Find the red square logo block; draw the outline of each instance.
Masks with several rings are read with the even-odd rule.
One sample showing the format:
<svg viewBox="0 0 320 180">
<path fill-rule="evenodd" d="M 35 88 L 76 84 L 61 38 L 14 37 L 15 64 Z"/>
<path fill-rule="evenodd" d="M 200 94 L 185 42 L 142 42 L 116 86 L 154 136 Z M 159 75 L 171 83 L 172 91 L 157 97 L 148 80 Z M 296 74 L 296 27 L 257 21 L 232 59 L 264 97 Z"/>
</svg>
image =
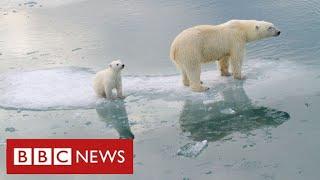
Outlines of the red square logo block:
<svg viewBox="0 0 320 180">
<path fill-rule="evenodd" d="M 7 139 L 6 160 L 7 170 L 7 174 L 133 174 L 133 140 L 129 139 Z"/>
</svg>

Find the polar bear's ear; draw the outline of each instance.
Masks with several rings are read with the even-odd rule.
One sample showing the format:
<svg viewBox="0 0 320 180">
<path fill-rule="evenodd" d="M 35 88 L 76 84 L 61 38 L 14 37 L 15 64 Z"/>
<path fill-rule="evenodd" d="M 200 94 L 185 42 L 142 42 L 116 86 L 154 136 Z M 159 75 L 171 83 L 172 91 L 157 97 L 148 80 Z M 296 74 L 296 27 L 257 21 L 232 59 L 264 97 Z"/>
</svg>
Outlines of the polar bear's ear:
<svg viewBox="0 0 320 180">
<path fill-rule="evenodd" d="M 255 27 L 256 30 L 259 30 L 259 26 L 257 24 Z"/>
<path fill-rule="evenodd" d="M 112 68 L 112 64 L 109 64 L 109 67 Z"/>
</svg>

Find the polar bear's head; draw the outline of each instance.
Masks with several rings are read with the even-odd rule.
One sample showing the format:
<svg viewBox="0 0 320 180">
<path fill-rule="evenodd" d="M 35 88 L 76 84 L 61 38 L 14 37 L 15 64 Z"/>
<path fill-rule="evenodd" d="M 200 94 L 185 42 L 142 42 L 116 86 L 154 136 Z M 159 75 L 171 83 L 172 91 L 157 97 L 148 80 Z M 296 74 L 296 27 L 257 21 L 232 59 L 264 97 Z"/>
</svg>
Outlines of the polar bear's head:
<svg viewBox="0 0 320 180">
<path fill-rule="evenodd" d="M 272 23 L 264 21 L 248 20 L 247 22 L 243 21 L 243 25 L 245 26 L 245 30 L 247 35 L 247 40 L 248 42 L 263 39 L 265 38 L 279 36 L 281 32 L 275 27 Z"/>
<path fill-rule="evenodd" d="M 109 65 L 109 68 L 115 71 L 117 71 L 117 72 L 122 70 L 123 68 L 124 70 L 125 65 L 120 61 L 122 60 L 114 60 L 116 61 L 112 61 Z"/>
</svg>

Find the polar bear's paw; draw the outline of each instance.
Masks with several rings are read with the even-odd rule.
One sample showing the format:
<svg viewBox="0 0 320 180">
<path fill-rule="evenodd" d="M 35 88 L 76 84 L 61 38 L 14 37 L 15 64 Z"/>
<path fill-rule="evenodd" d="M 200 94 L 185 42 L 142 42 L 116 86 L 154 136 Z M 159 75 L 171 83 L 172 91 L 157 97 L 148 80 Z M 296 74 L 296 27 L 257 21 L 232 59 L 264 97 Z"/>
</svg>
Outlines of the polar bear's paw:
<svg viewBox="0 0 320 180">
<path fill-rule="evenodd" d="M 244 76 L 239 75 L 241 76 L 234 76 L 236 75 L 232 76 L 235 78 L 233 79 L 240 80 L 246 80 L 246 76 L 242 75 Z"/>
<path fill-rule="evenodd" d="M 125 99 L 127 97 L 123 95 L 119 96 L 116 97 L 120 99 Z"/>
<path fill-rule="evenodd" d="M 190 84 L 189 81 L 183 81 L 183 85 L 187 87 L 191 85 Z M 201 86 L 203 83 L 203 81 L 200 81 Z"/>
<path fill-rule="evenodd" d="M 221 76 L 231 76 L 231 73 L 227 72 L 221 72 Z"/>
<path fill-rule="evenodd" d="M 183 80 L 183 85 L 188 87 L 189 85 L 190 87 L 190 84 L 189 80 Z"/>
<path fill-rule="evenodd" d="M 204 86 L 200 86 L 196 87 L 191 87 L 192 91 L 197 92 L 203 92 L 209 90 L 209 88 Z"/>
</svg>

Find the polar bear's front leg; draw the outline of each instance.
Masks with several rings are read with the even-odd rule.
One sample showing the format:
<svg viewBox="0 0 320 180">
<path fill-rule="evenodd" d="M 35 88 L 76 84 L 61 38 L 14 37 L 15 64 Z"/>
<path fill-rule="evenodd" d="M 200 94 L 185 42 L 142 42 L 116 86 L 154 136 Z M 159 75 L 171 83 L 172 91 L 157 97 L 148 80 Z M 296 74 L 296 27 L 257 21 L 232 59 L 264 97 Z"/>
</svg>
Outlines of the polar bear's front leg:
<svg viewBox="0 0 320 180">
<path fill-rule="evenodd" d="M 231 62 L 231 66 L 233 74 L 234 79 L 238 79 L 240 80 L 242 79 L 241 72 L 241 68 L 242 64 L 243 63 L 239 62 L 243 60 L 236 59 L 232 59 Z"/>
<path fill-rule="evenodd" d="M 234 79 L 239 79 L 240 81 L 243 77 L 241 75 L 242 65 L 244 53 L 244 45 L 239 45 L 241 46 L 236 46 L 235 50 L 231 53 L 230 60 L 231 67 Z"/>
<path fill-rule="evenodd" d="M 186 67 L 185 70 L 186 73 L 188 77 L 190 82 L 190 86 L 192 90 L 193 91 L 198 92 L 202 92 L 207 90 L 210 88 L 201 85 L 200 76 L 201 72 L 201 68 L 200 64 L 196 65 L 195 63 L 194 65 Z"/>
<path fill-rule="evenodd" d="M 120 79 L 116 86 L 117 96 L 117 97 L 122 99 L 126 97 L 124 96 L 123 95 L 122 86 L 122 82 L 121 77 Z"/>
</svg>

